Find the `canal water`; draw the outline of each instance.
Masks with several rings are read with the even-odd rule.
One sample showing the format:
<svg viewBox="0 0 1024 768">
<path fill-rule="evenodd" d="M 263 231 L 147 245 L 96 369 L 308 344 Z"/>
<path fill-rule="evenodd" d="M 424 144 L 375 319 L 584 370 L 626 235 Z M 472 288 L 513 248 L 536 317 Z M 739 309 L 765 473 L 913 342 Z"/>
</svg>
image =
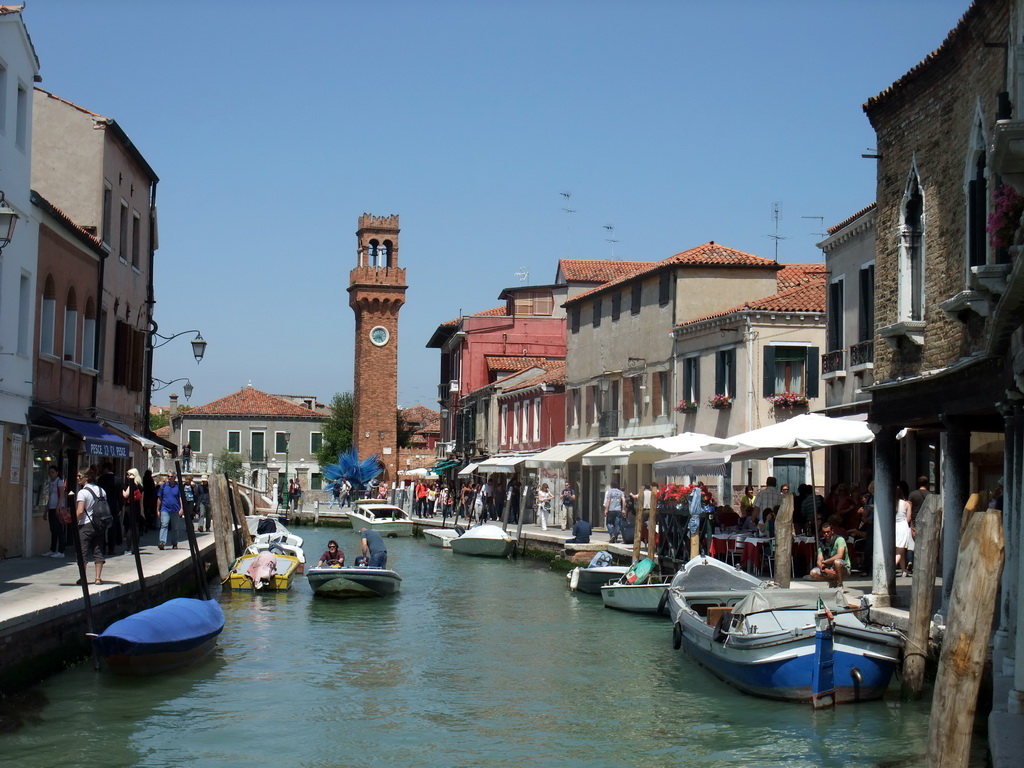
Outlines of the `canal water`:
<svg viewBox="0 0 1024 768">
<path fill-rule="evenodd" d="M 388 540 L 389 565 L 404 576 L 401 593 L 374 601 L 315 599 L 302 577 L 288 594 L 218 594 L 228 620 L 216 652 L 198 665 L 163 678 L 129 679 L 95 673 L 89 663 L 67 671 L 40 686 L 43 703 L 30 724 L 0 738 L 4 763 L 29 768 L 56 766 L 230 766 L 281 765 L 317 768 L 385 766 L 581 766 L 923 766 L 929 704 L 900 702 L 894 691 L 883 701 L 815 713 L 808 705 L 769 702 L 732 691 L 672 648 L 669 621 L 605 609 L 599 597 L 569 592 L 565 576 L 542 563 L 466 557 L 428 546 L 423 539 Z M 338 538 L 351 559 L 357 552 L 356 535 L 347 529 L 304 528 L 305 550 L 314 563 L 329 538 Z"/>
</svg>

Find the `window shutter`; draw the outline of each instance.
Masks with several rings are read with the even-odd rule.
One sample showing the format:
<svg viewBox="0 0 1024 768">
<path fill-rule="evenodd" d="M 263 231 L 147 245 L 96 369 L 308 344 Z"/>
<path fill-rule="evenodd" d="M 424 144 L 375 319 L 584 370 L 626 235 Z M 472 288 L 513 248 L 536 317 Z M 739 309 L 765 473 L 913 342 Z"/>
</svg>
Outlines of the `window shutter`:
<svg viewBox="0 0 1024 768">
<path fill-rule="evenodd" d="M 735 398 L 737 394 L 736 387 L 736 350 L 731 350 L 727 353 L 730 364 L 728 368 L 728 393 L 731 397 Z"/>
<path fill-rule="evenodd" d="M 819 348 L 815 347 L 810 347 L 807 352 L 806 371 L 806 396 L 811 399 L 819 396 Z"/>
<path fill-rule="evenodd" d="M 700 366 L 701 360 L 699 357 L 694 359 L 693 374 L 693 382 L 692 386 L 693 396 L 693 400 L 698 403 L 700 402 Z"/>
<path fill-rule="evenodd" d="M 716 395 L 724 393 L 725 376 L 722 352 L 718 352 L 715 357 L 716 363 L 715 388 L 715 393 Z"/>
<path fill-rule="evenodd" d="M 762 397 L 766 397 L 775 394 L 775 352 L 774 347 L 766 346 L 763 349 L 763 386 Z"/>
</svg>

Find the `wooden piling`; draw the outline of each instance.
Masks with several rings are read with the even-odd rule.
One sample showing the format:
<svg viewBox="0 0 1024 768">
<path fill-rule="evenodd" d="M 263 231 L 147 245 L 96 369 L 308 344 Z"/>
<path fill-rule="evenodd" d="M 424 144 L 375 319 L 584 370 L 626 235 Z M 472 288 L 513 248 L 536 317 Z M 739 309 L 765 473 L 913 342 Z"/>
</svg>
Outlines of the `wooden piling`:
<svg viewBox="0 0 1024 768">
<path fill-rule="evenodd" d="M 787 492 L 784 496 L 775 521 L 775 565 L 774 580 L 783 588 L 787 588 L 791 585 L 792 567 L 793 517 L 795 496 Z M 770 540 L 765 546 L 771 546 Z"/>
<path fill-rule="evenodd" d="M 215 551 L 219 576 L 221 580 L 227 579 L 231 566 L 234 561 L 233 542 L 233 528 L 229 502 L 230 489 L 225 475 L 221 474 L 214 474 L 209 476 L 211 509 L 211 523 L 215 539 Z"/>
<path fill-rule="evenodd" d="M 968 525 L 957 560 L 956 575 L 949 602 L 949 612 L 934 691 L 929 731 L 927 764 L 933 768 L 955 768 L 968 766 L 970 747 L 980 681 L 987 654 L 1004 556 L 1004 545 L 1001 512 L 996 510 L 974 512 Z"/>
<path fill-rule="evenodd" d="M 933 599 L 940 541 L 942 514 L 940 495 L 932 493 L 927 496 L 914 519 L 915 526 L 914 575 L 912 584 L 909 629 L 904 658 L 902 685 L 902 695 L 907 698 L 919 698 L 923 692 L 931 622 L 933 614 Z"/>
</svg>

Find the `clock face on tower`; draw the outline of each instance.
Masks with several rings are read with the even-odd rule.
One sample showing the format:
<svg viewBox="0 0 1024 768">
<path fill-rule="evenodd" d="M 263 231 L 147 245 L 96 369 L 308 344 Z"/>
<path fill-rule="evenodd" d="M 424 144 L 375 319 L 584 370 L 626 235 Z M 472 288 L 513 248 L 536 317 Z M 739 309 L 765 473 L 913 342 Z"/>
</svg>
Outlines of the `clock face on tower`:
<svg viewBox="0 0 1024 768">
<path fill-rule="evenodd" d="M 369 332 L 369 338 L 374 345 L 381 347 L 387 344 L 390 338 L 389 330 L 382 326 L 376 326 Z"/>
</svg>

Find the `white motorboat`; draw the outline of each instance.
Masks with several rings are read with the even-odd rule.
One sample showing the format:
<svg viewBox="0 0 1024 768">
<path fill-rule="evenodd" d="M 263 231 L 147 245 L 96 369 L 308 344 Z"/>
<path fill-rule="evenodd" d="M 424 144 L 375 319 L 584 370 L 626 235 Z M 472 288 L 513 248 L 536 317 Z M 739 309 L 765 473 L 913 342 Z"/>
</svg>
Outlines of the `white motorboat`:
<svg viewBox="0 0 1024 768">
<path fill-rule="evenodd" d="M 375 530 L 383 536 L 393 537 L 400 536 L 412 536 L 414 525 L 409 515 L 400 507 L 376 500 L 358 500 L 352 505 L 347 514 L 352 526 L 353 530 L 358 531 L 364 527 Z"/>
<path fill-rule="evenodd" d="M 569 588 L 574 591 L 579 591 L 591 594 L 600 594 L 602 586 L 612 581 L 618 580 L 629 571 L 629 567 L 625 566 L 607 565 L 605 566 L 583 567 L 576 567 L 567 574 Z"/>
<path fill-rule="evenodd" d="M 245 552 L 256 555 L 263 551 L 269 551 L 274 554 L 291 556 L 298 560 L 298 573 L 304 573 L 305 559 L 302 547 L 303 543 L 302 538 L 290 532 L 276 516 L 267 516 L 247 516 L 246 521 L 249 532 L 254 539 Z"/>
<path fill-rule="evenodd" d="M 306 576 L 315 595 L 336 598 L 376 597 L 387 596 L 399 591 L 402 579 L 398 573 L 392 570 L 376 568 L 338 566 L 340 567 L 319 567 L 308 569 Z"/>
<path fill-rule="evenodd" d="M 486 524 L 480 524 L 468 530 L 460 536 L 451 540 L 451 547 L 455 553 L 478 556 L 505 557 L 511 554 L 516 542 L 514 538 L 510 536 L 498 525 Z"/>
<path fill-rule="evenodd" d="M 451 541 L 459 536 L 462 531 L 456 528 L 434 528 L 430 529 L 424 529 L 422 533 L 430 545 L 435 547 L 451 549 Z"/>
<path fill-rule="evenodd" d="M 657 614 L 667 612 L 664 597 L 669 584 L 669 578 L 660 576 L 656 577 L 650 573 L 654 563 L 648 558 L 644 558 L 630 568 L 620 579 L 606 583 L 599 588 L 603 602 L 606 607 L 633 612 Z"/>
</svg>

